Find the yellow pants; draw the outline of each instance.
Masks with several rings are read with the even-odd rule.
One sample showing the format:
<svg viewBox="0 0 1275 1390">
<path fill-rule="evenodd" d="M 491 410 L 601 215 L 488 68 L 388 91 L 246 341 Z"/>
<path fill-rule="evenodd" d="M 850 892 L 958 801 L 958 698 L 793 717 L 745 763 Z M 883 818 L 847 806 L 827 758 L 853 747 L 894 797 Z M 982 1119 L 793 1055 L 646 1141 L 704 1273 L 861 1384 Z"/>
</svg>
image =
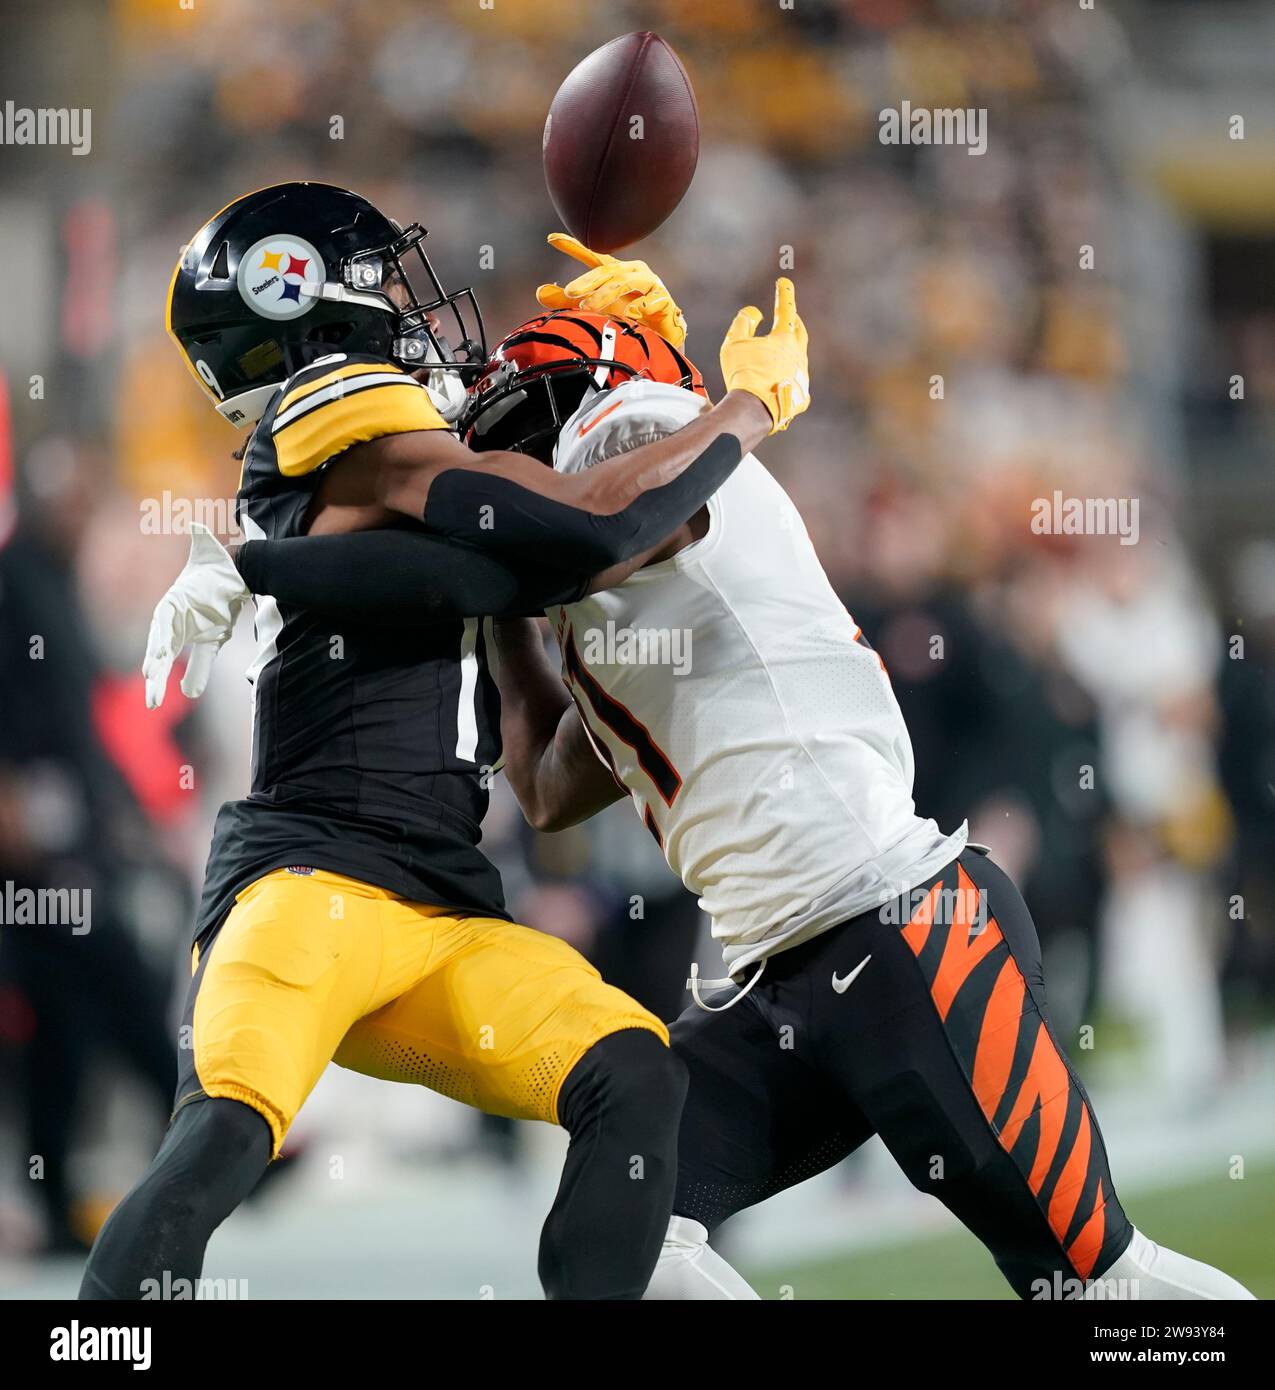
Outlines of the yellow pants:
<svg viewBox="0 0 1275 1390">
<path fill-rule="evenodd" d="M 245 889 L 211 944 L 195 960 L 177 1106 L 201 1095 L 237 1099 L 258 1111 L 271 1126 L 276 1154 L 296 1113 L 329 1061 L 381 1079 L 419 1084 L 493 1114 L 557 1122 L 557 1097 L 563 1081 L 584 1053 L 604 1036 L 628 1028 L 647 1028 L 668 1043 L 665 1025 L 623 992 L 606 984 L 582 956 L 566 943 L 526 927 L 413 902 L 343 876 L 316 870 L 303 876 L 281 868 Z"/>
</svg>

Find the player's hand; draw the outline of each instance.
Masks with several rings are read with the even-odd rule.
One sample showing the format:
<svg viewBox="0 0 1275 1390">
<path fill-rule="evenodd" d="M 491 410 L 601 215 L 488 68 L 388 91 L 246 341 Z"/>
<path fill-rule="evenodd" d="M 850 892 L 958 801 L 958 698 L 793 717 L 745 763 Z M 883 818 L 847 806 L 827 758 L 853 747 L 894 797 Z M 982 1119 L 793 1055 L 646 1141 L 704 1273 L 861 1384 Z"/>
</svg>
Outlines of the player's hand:
<svg viewBox="0 0 1275 1390">
<path fill-rule="evenodd" d="M 763 314 L 753 305 L 740 310 L 730 327 L 721 348 L 720 363 L 727 391 L 742 390 L 755 395 L 765 404 L 773 419 L 772 433 L 786 429 L 793 419 L 808 408 L 810 401 L 807 331 L 795 307 L 795 291 L 791 280 L 781 277 L 776 282 L 774 317 L 771 331 L 764 337 L 754 336 Z"/>
<path fill-rule="evenodd" d="M 621 261 L 612 256 L 592 251 L 575 238 L 564 233 L 553 233 L 548 236 L 549 245 L 591 268 L 562 288 L 555 284 L 541 285 L 537 291 L 537 300 L 549 310 L 575 309 L 609 315 L 649 328 L 680 350 L 688 334 L 685 317 L 661 280 L 643 260 Z"/>
<path fill-rule="evenodd" d="M 230 636 L 240 612 L 251 596 L 229 554 L 206 526 L 192 522 L 190 554 L 184 569 L 157 605 L 152 618 L 143 666 L 147 707 L 154 710 L 162 704 L 172 666 L 185 646 L 193 643 L 192 653 L 181 682 L 181 691 L 190 699 L 198 699 L 205 689 L 218 651 Z"/>
</svg>

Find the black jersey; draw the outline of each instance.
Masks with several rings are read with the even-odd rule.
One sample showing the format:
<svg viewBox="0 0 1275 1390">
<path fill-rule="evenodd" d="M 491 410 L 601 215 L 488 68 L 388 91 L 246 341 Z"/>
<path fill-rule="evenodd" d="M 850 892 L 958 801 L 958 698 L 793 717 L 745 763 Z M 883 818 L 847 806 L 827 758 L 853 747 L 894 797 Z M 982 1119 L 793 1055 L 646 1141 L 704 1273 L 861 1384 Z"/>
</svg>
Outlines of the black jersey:
<svg viewBox="0 0 1275 1390">
<path fill-rule="evenodd" d="M 241 890 L 270 870 L 291 865 L 335 871 L 419 901 L 487 915 L 505 915 L 499 874 L 478 848 L 491 771 L 499 758 L 499 699 L 488 665 L 489 630 L 480 618 L 416 625 L 367 620 L 339 622 L 262 597 L 256 600 L 257 657 L 248 675 L 254 687 L 252 784 L 247 798 L 225 804 L 217 817 L 196 930 L 197 938 L 219 924 Z M 391 363 L 364 356 L 333 355 L 289 378 L 272 400 L 248 444 L 237 502 L 239 523 L 249 540 L 299 536 L 325 464 L 355 443 L 394 433 L 446 427 L 424 387 Z"/>
</svg>

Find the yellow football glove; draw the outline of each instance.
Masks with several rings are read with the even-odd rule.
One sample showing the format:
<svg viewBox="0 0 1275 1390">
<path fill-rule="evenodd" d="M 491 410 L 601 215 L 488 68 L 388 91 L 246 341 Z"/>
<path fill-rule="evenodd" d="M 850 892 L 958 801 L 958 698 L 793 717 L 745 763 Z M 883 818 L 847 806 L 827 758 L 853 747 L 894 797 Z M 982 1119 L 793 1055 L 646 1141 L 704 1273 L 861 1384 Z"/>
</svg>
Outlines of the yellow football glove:
<svg viewBox="0 0 1275 1390">
<path fill-rule="evenodd" d="M 774 421 L 772 433 L 786 429 L 794 417 L 806 410 L 810 402 L 807 329 L 796 311 L 794 286 L 787 277 L 776 280 L 774 319 L 769 334 L 761 338 L 754 336 L 763 314 L 753 305 L 741 309 L 730 326 L 721 349 L 720 362 L 727 391 L 744 390 L 758 397 L 767 407 Z"/>
<path fill-rule="evenodd" d="M 661 280 L 643 260 L 621 261 L 612 256 L 592 251 L 575 238 L 564 233 L 553 233 L 547 238 L 550 245 L 589 267 L 588 271 L 562 287 L 555 284 L 541 285 L 537 291 L 537 300 L 549 310 L 575 309 L 614 316 L 651 329 L 677 348 L 683 347 L 687 334 L 686 319 Z"/>
</svg>

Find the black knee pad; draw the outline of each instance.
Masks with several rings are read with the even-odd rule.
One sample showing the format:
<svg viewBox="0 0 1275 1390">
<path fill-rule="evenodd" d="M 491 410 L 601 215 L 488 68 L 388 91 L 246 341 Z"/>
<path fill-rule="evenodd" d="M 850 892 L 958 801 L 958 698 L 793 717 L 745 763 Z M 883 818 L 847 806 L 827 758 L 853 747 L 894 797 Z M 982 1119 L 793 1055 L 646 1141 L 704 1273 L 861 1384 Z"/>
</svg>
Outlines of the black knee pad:
<svg viewBox="0 0 1275 1390">
<path fill-rule="evenodd" d="M 571 1140 L 557 1199 L 544 1227 L 539 1262 L 541 1280 L 549 1298 L 640 1299 L 655 1267 L 672 1208 L 681 1109 L 687 1089 L 687 1070 L 655 1034 L 646 1029 L 629 1028 L 605 1037 L 588 1050 L 566 1078 L 559 1096 L 558 1115 Z"/>
<path fill-rule="evenodd" d="M 262 1116 L 249 1106 L 238 1101 L 224 1098 L 205 1098 L 182 1106 L 174 1117 L 164 1144 L 197 1151 L 211 1161 L 232 1165 L 242 1160 L 257 1162 L 264 1156 L 268 1160 L 274 1145 L 269 1125 Z"/>
<path fill-rule="evenodd" d="M 181 1204 L 190 1214 L 219 1213 L 217 1220 L 247 1195 L 269 1164 L 273 1145 L 270 1128 L 262 1116 L 245 1104 L 230 1099 L 212 1098 L 188 1103 L 176 1113 L 148 1175 L 153 1182 L 181 1190 Z"/>
<path fill-rule="evenodd" d="M 236 1100 L 217 1098 L 210 1098 L 186 1107 L 194 1111 L 201 1124 L 208 1127 L 211 1142 L 230 1156 L 250 1155 L 255 1158 L 260 1157 L 263 1147 L 268 1157 L 273 1149 L 273 1137 L 269 1124 L 264 1117 L 251 1107 Z"/>
<path fill-rule="evenodd" d="M 559 1121 L 573 1136 L 584 1126 L 605 1114 L 612 1121 L 633 1121 L 649 1134 L 670 1129 L 675 1135 L 688 1085 L 688 1068 L 653 1031 L 641 1028 L 630 1028 L 608 1035 L 590 1048 L 568 1076 L 559 1098 Z"/>
</svg>

